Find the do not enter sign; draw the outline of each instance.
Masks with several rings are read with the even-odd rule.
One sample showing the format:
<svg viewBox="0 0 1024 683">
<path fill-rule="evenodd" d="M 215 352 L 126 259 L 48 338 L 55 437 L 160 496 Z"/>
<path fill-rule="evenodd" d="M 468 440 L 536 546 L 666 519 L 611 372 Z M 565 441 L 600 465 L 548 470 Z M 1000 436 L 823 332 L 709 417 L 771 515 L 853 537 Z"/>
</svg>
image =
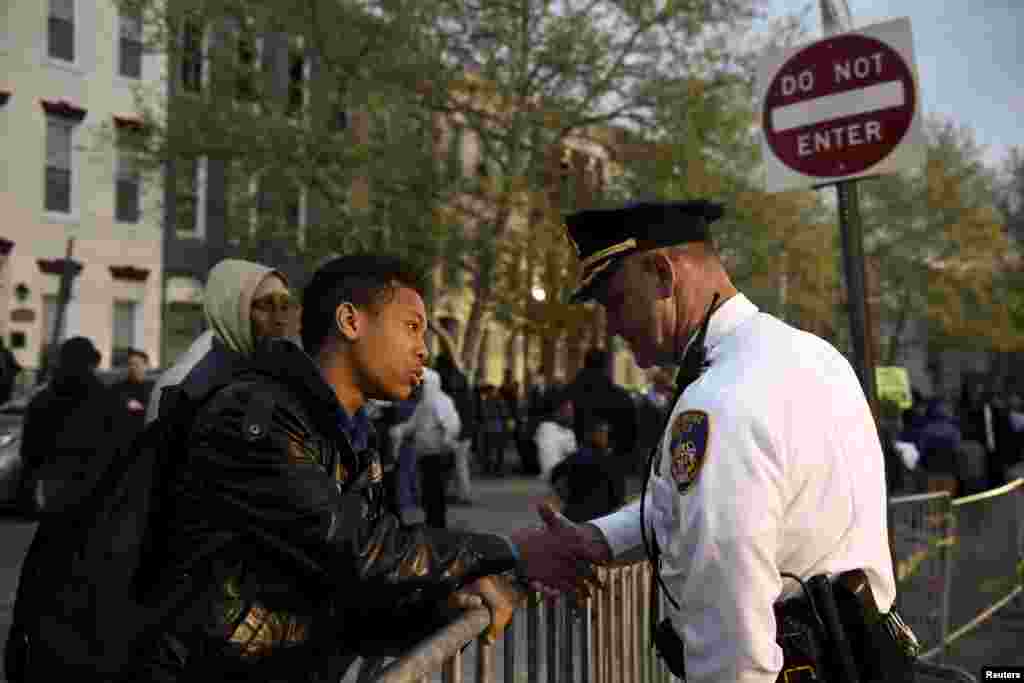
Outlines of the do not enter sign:
<svg viewBox="0 0 1024 683">
<path fill-rule="evenodd" d="M 759 76 L 763 75 L 761 109 L 764 146 L 769 175 L 769 189 L 787 189 L 798 186 L 817 185 L 858 176 L 890 172 L 921 162 L 920 118 L 910 42 L 909 20 L 898 20 L 859 31 L 827 38 L 778 56 Z M 895 163 L 879 166 L 903 147 L 910 147 Z M 905 41 L 899 38 L 905 28 Z"/>
</svg>

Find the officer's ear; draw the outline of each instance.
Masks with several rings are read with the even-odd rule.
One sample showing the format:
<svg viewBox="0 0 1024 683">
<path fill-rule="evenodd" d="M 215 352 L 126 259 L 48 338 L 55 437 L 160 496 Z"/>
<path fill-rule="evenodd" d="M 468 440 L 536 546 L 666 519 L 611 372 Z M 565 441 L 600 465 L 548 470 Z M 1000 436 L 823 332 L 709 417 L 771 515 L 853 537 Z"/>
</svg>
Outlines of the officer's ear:
<svg viewBox="0 0 1024 683">
<path fill-rule="evenodd" d="M 336 323 L 336 327 L 341 338 L 350 342 L 355 341 L 360 337 L 365 326 L 362 315 L 358 308 L 350 302 L 343 302 L 337 308 L 335 313 Z"/>
<path fill-rule="evenodd" d="M 656 293 L 657 299 L 666 299 L 672 296 L 674 289 L 674 282 L 676 275 L 676 265 L 670 257 L 665 253 L 659 250 L 651 253 L 648 267 L 652 271 L 655 278 Z"/>
</svg>

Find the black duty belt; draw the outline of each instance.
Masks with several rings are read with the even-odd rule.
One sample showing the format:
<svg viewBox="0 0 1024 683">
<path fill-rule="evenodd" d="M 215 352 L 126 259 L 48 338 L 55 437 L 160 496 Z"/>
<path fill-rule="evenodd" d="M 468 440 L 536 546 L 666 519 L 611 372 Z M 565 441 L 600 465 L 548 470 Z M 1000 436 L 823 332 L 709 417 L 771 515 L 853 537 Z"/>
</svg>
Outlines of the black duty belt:
<svg viewBox="0 0 1024 683">
<path fill-rule="evenodd" d="M 916 637 L 895 611 L 882 613 L 878 610 L 865 574 L 861 569 L 840 574 L 833 582 L 824 573 L 801 582 L 802 593 L 775 605 L 776 641 L 783 650 L 784 664 L 777 680 L 781 683 L 802 683 L 806 681 L 819 681 L 829 683 L 870 683 L 911 680 L 913 665 L 920 650 Z M 653 642 L 669 670 L 680 680 L 685 680 L 684 644 L 668 618 L 653 625 Z"/>
</svg>

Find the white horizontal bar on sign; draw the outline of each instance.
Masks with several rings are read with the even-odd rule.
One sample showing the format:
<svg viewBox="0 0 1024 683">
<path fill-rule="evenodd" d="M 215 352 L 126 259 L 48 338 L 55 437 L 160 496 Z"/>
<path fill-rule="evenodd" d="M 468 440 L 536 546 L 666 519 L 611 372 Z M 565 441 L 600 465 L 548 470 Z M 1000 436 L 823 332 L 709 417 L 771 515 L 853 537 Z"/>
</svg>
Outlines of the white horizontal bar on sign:
<svg viewBox="0 0 1024 683">
<path fill-rule="evenodd" d="M 863 88 L 815 98 L 776 108 L 771 113 L 774 132 L 781 132 L 792 129 L 816 124 L 842 117 L 853 116 L 905 105 L 903 81 L 895 80 L 873 85 Z"/>
</svg>

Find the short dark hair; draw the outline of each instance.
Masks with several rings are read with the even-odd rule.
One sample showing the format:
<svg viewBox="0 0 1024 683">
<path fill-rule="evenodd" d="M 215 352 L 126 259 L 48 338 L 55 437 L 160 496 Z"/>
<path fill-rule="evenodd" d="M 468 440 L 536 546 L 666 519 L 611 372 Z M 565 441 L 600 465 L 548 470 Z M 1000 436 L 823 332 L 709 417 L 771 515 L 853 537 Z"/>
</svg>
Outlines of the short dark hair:
<svg viewBox="0 0 1024 683">
<path fill-rule="evenodd" d="M 148 364 L 150 360 L 148 354 L 142 350 L 138 349 L 131 349 L 126 352 L 125 359 L 130 359 L 133 357 L 137 357 L 141 358 L 144 362 Z"/>
<path fill-rule="evenodd" d="M 304 349 L 311 355 L 316 355 L 322 348 L 335 325 L 335 312 L 342 303 L 349 302 L 360 308 L 370 308 L 392 300 L 396 287 L 407 287 L 423 294 L 425 279 L 422 273 L 406 262 L 394 256 L 365 253 L 358 253 L 333 259 L 318 269 L 302 292 L 301 336 Z"/>
</svg>

